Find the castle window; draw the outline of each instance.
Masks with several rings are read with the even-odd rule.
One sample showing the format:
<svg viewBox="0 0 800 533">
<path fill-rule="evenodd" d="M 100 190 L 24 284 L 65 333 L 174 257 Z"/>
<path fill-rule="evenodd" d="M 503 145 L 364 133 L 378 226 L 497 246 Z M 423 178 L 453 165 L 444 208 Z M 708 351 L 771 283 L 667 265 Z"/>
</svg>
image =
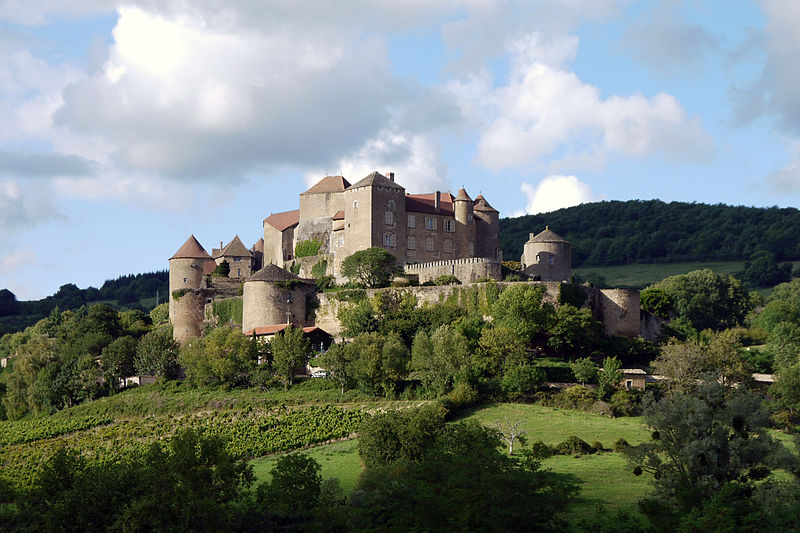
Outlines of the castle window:
<svg viewBox="0 0 800 533">
<path fill-rule="evenodd" d="M 397 246 L 396 245 L 396 239 L 395 234 L 394 234 L 390 232 L 386 232 L 385 234 L 384 232 L 384 236 L 383 243 L 384 241 L 384 246 L 391 247 Z"/>
<path fill-rule="evenodd" d="M 447 232 L 455 232 L 455 224 L 454 220 L 449 220 L 449 219 L 444 221 L 444 231 Z"/>
<path fill-rule="evenodd" d="M 183 284 L 188 284 L 188 278 L 184 277 L 183 280 Z"/>
<path fill-rule="evenodd" d="M 416 246 L 415 239 L 415 237 L 409 235 L 407 243 L 407 248 L 410 250 L 414 250 Z"/>
<path fill-rule="evenodd" d="M 474 242 L 470 242 L 469 245 L 469 255 L 470 257 L 474 257 L 475 255 L 475 244 Z"/>
<path fill-rule="evenodd" d="M 554 257 L 555 256 L 551 255 L 549 257 L 549 263 L 550 265 L 554 265 Z"/>
<path fill-rule="evenodd" d="M 437 228 L 437 220 L 434 218 L 430 217 L 426 217 L 425 220 L 425 225 L 426 229 L 435 231 Z"/>
<path fill-rule="evenodd" d="M 393 223 L 393 212 L 391 211 L 386 211 L 385 214 L 385 224 L 388 225 L 392 225 Z"/>
<path fill-rule="evenodd" d="M 415 228 L 415 215 L 408 215 L 408 227 L 411 228 Z"/>
<path fill-rule="evenodd" d="M 240 278 L 241 276 L 241 268 L 238 268 L 237 270 L 237 274 Z"/>
<path fill-rule="evenodd" d="M 395 210 L 396 206 L 395 201 L 393 200 L 389 200 L 387 203 L 387 208 L 392 211 Z"/>
<path fill-rule="evenodd" d="M 433 237 L 427 237 L 426 240 L 426 250 L 429 251 L 434 251 L 434 241 Z"/>
<path fill-rule="evenodd" d="M 344 245 L 344 235 L 339 235 L 338 238 L 338 245 L 339 247 L 343 247 Z"/>
<path fill-rule="evenodd" d="M 444 252 L 447 253 L 453 253 L 453 241 L 449 239 L 445 239 L 444 242 Z"/>
<path fill-rule="evenodd" d="M 353 208 L 356 209 L 358 208 L 358 202 L 357 200 L 353 202 Z"/>
</svg>

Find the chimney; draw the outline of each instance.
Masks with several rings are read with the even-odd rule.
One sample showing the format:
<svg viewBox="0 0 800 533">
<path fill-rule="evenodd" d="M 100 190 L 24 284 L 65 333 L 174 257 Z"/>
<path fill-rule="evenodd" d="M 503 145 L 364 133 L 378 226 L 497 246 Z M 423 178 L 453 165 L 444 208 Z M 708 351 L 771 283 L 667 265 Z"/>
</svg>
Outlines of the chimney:
<svg viewBox="0 0 800 533">
<path fill-rule="evenodd" d="M 388 177 L 390 181 L 394 182 L 394 172 L 388 172 Z"/>
<path fill-rule="evenodd" d="M 220 252 L 223 248 L 223 241 L 220 241 Z"/>
<path fill-rule="evenodd" d="M 437 190 L 435 192 L 434 207 L 436 212 L 440 212 L 441 196 L 441 192 Z"/>
</svg>

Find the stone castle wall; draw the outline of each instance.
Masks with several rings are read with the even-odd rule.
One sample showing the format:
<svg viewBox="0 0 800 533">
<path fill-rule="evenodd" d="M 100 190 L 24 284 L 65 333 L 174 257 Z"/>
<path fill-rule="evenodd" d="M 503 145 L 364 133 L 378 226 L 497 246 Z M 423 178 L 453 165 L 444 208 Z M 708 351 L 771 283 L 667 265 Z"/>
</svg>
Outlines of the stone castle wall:
<svg viewBox="0 0 800 533">
<path fill-rule="evenodd" d="M 306 285 L 298 285 L 291 289 L 285 289 L 274 283 L 261 281 L 252 281 L 245 284 L 243 295 L 243 313 L 242 328 L 244 332 L 251 330 L 256 327 L 287 323 L 290 322 L 298 325 L 307 326 L 312 322 L 306 318 L 307 302 L 307 293 L 314 288 Z"/>
<path fill-rule="evenodd" d="M 473 257 L 443 261 L 406 264 L 404 268 L 405 273 L 419 276 L 419 282 L 432 281 L 441 276 L 452 275 L 459 279 L 462 283 L 469 283 L 484 278 L 489 278 L 497 280 L 503 279 L 500 261 L 484 258 Z"/>
<path fill-rule="evenodd" d="M 206 301 L 206 294 L 204 289 L 182 289 L 186 291 L 173 301 L 173 316 L 170 318 L 173 326 L 173 339 L 182 344 L 192 338 L 200 336 L 204 317 L 204 309 Z"/>
</svg>

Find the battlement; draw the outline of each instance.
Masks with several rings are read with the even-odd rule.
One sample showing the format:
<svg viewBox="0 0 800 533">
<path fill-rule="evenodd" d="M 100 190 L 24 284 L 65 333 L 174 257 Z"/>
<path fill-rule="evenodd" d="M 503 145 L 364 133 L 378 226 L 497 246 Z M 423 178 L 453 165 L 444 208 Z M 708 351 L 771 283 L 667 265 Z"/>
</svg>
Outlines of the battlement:
<svg viewBox="0 0 800 533">
<path fill-rule="evenodd" d="M 463 284 L 486 278 L 497 280 L 503 279 L 500 260 L 481 257 L 470 257 L 456 259 L 432 262 L 408 263 L 404 266 L 405 273 L 418 276 L 420 283 L 432 281 L 441 276 L 450 275 L 457 277 Z"/>
</svg>

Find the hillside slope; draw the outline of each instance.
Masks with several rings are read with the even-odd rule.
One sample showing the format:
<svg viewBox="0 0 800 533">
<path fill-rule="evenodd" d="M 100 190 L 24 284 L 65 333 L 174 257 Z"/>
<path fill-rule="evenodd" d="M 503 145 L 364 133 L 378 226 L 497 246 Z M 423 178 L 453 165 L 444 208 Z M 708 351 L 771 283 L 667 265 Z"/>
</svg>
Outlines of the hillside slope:
<svg viewBox="0 0 800 533">
<path fill-rule="evenodd" d="M 546 225 L 572 243 L 572 266 L 577 267 L 645 263 L 664 263 L 698 261 L 744 261 L 757 251 L 766 250 L 774 253 L 777 260 L 782 261 L 800 258 L 800 211 L 794 208 L 766 208 L 674 202 L 632 200 L 590 203 L 543 214 L 500 219 L 501 245 L 506 259 L 518 261 L 528 234 L 541 232 Z"/>
</svg>

